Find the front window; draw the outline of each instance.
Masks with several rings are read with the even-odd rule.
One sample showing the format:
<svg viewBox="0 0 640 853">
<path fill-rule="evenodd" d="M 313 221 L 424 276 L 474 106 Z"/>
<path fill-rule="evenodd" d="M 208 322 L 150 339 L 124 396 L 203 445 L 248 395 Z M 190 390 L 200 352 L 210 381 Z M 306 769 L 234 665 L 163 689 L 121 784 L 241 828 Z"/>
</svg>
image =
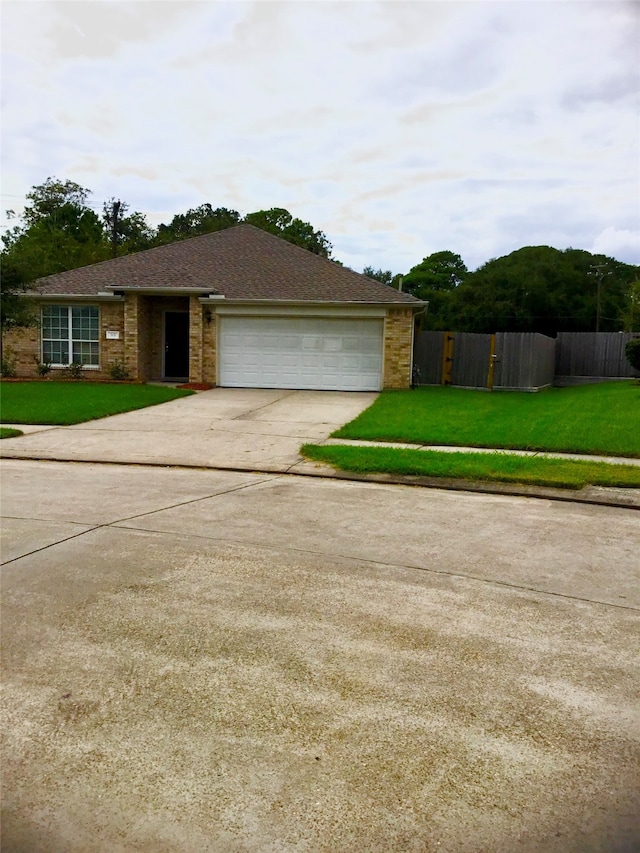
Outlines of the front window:
<svg viewBox="0 0 640 853">
<path fill-rule="evenodd" d="M 51 305 L 43 307 L 42 318 L 42 361 L 57 366 L 68 366 L 72 363 L 80 364 L 84 367 L 99 367 L 99 314 L 97 306 L 78 306 Z"/>
</svg>

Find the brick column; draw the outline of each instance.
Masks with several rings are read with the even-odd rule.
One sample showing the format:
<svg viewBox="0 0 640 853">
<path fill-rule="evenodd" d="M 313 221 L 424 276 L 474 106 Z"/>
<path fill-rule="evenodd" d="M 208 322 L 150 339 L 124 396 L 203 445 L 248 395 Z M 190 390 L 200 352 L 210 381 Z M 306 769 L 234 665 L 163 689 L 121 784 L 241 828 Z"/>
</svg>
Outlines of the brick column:
<svg viewBox="0 0 640 853">
<path fill-rule="evenodd" d="M 199 383 L 203 382 L 203 307 L 200 303 L 198 297 L 191 295 L 189 305 L 189 381 L 195 383 Z"/>
<path fill-rule="evenodd" d="M 389 308 L 384 323 L 384 370 L 383 389 L 405 389 L 410 387 L 411 379 L 412 346 L 413 334 L 413 313 L 411 309 L 397 309 Z"/>
<path fill-rule="evenodd" d="M 210 313 L 210 320 L 205 319 L 203 326 L 203 381 L 215 385 L 217 384 L 217 375 L 216 371 L 217 363 L 216 356 L 217 334 L 217 323 L 218 319 L 216 313 L 209 309 Z"/>
<path fill-rule="evenodd" d="M 125 364 L 131 378 L 136 381 L 140 380 L 139 359 L 139 336 L 138 329 L 139 295 L 134 293 L 127 293 L 125 296 L 124 309 L 124 358 Z"/>
</svg>

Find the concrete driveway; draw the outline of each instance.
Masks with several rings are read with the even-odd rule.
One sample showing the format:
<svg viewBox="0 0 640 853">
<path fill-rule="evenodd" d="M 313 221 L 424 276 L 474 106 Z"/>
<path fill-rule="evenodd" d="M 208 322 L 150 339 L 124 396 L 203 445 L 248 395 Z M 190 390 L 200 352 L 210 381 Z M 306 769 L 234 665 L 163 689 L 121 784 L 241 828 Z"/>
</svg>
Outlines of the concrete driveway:
<svg viewBox="0 0 640 853">
<path fill-rule="evenodd" d="M 630 853 L 640 846 L 639 577 L 640 531 L 635 510 L 269 474 L 3 460 L 2 594 L 3 668 L 2 853 L 242 852 L 287 853 L 386 851 Z"/>
<path fill-rule="evenodd" d="M 356 416 L 376 399 L 377 393 L 367 393 L 218 388 L 162 404 L 74 426 L 42 430 L 2 443 L 0 450 L 4 458 L 32 458 L 77 461 L 92 461 L 178 465 L 282 472 L 301 462 L 298 450 L 302 443 L 324 440 L 333 431 Z"/>
</svg>

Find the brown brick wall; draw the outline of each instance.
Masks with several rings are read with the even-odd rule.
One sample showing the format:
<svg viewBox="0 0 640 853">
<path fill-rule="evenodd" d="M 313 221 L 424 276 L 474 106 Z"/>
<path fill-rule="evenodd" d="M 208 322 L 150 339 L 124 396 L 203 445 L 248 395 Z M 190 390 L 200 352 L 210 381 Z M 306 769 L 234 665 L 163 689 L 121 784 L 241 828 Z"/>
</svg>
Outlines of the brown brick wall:
<svg viewBox="0 0 640 853">
<path fill-rule="evenodd" d="M 39 328 L 29 328 L 25 329 L 16 329 L 3 335 L 3 359 L 12 364 L 18 377 L 27 378 L 36 376 L 36 362 L 41 356 L 41 341 Z"/>
<path fill-rule="evenodd" d="M 191 296 L 189 303 L 189 381 L 195 383 L 199 383 L 203 382 L 203 308 L 197 296 Z"/>
<path fill-rule="evenodd" d="M 410 387 L 411 377 L 413 316 L 411 309 L 389 309 L 384 323 L 384 366 L 383 389 L 404 389 Z"/>
<path fill-rule="evenodd" d="M 123 302 L 109 304 L 99 304 L 100 317 L 99 321 L 100 335 L 100 374 L 108 374 L 110 367 L 116 362 L 124 363 L 124 307 Z M 107 340 L 106 331 L 118 331 L 120 336 L 118 340 Z"/>
<path fill-rule="evenodd" d="M 124 361 L 124 318 L 123 303 L 99 303 L 99 327 L 100 365 L 99 369 L 86 369 L 83 376 L 87 379 L 110 379 L 109 369 L 116 360 Z M 30 378 L 38 376 L 36 366 L 41 357 L 41 330 L 39 326 L 33 328 L 16 330 L 6 333 L 3 338 L 3 352 L 5 357 L 15 358 L 16 375 L 21 378 Z M 106 329 L 120 332 L 120 340 L 106 340 Z M 64 368 L 52 368 L 50 377 L 60 376 Z M 74 300 L 73 305 L 96 305 L 95 301 L 83 303 Z"/>
<path fill-rule="evenodd" d="M 217 325 L 218 319 L 215 313 L 205 306 L 203 316 L 204 316 L 202 340 L 202 381 L 207 382 L 213 385 L 217 384 Z M 212 313 L 209 314 L 210 320 L 207 320 L 207 309 Z"/>
<path fill-rule="evenodd" d="M 214 310 L 208 323 L 206 317 L 207 306 L 203 306 L 196 297 L 167 297 L 127 294 L 124 303 L 100 303 L 100 370 L 85 371 L 86 378 L 109 379 L 109 367 L 116 361 L 122 361 L 128 370 L 131 378 L 139 381 L 162 379 L 163 311 L 189 310 L 190 318 L 189 347 L 190 381 L 216 383 L 217 353 L 217 318 Z M 383 387 L 387 389 L 402 389 L 410 386 L 411 376 L 413 316 L 411 309 L 389 308 L 384 323 L 384 364 Z M 40 329 L 27 329 L 5 334 L 4 340 L 5 354 L 15 354 L 17 376 L 36 377 L 36 357 L 40 358 Z M 120 340 L 106 340 L 106 330 L 120 331 Z"/>
<path fill-rule="evenodd" d="M 132 379 L 137 380 L 139 376 L 138 351 L 138 312 L 139 298 L 137 294 L 126 294 L 124 305 L 124 353 L 126 369 Z"/>
</svg>

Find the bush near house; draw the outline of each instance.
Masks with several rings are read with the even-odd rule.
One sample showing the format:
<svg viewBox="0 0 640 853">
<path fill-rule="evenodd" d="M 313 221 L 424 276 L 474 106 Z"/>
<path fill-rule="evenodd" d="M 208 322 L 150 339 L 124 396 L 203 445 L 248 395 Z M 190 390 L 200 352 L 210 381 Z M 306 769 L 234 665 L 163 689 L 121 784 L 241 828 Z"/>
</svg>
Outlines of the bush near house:
<svg viewBox="0 0 640 853">
<path fill-rule="evenodd" d="M 640 338 L 629 341 L 626 345 L 625 350 L 625 354 L 629 362 L 634 369 L 640 371 Z"/>
</svg>

